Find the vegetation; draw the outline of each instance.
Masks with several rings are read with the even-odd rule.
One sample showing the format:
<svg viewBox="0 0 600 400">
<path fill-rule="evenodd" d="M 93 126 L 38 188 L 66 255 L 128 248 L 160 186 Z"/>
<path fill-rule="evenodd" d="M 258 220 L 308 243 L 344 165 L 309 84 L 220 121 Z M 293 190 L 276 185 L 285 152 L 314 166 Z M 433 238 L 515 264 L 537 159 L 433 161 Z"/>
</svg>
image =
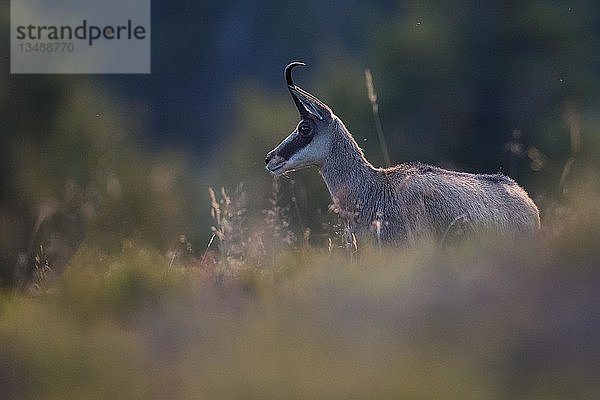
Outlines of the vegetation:
<svg viewBox="0 0 600 400">
<path fill-rule="evenodd" d="M 600 251 L 599 168 L 600 142 L 597 1 L 565 2 L 547 0 L 483 6 L 471 1 L 349 3 L 342 8 L 314 0 L 295 4 L 264 0 L 258 8 L 239 0 L 220 5 L 200 1 L 183 8 L 168 2 L 153 2 L 153 74 L 148 76 L 22 76 L 8 74 L 8 41 L 0 42 L 0 354 L 0 399 L 191 398 L 406 399 L 591 399 L 600 397 Z M 525 186 L 542 211 L 542 232 L 537 238 L 506 242 L 480 236 L 463 242 L 450 228 L 441 243 L 422 243 L 414 248 L 389 248 L 356 240 L 328 207 L 329 197 L 316 171 L 302 171 L 275 181 L 264 170 L 264 154 L 293 128 L 298 116 L 280 77 L 284 64 L 299 57 L 312 65 L 296 79 L 334 108 L 377 166 L 400 161 L 420 161 L 471 172 L 506 173 Z M 0 3 L 0 32 L 9 37 L 9 2 Z M 195 50 L 182 57 L 182 47 Z"/>
<path fill-rule="evenodd" d="M 337 236 L 331 248 L 299 247 L 289 250 L 290 238 L 275 227 L 286 227 L 286 207 L 266 210 L 260 240 L 277 242 L 277 248 L 253 250 L 251 239 L 259 237 L 242 226 L 245 222 L 235 199 L 223 191 L 221 197 L 212 192 L 215 240 L 209 249 L 194 252 L 183 237 L 174 253 L 163 255 L 144 243 L 123 241 L 120 251 L 104 254 L 89 242 L 81 246 L 64 274 L 53 282 L 42 281 L 29 294 L 4 292 L 0 305 L 0 376 L 3 398 L 316 398 L 441 398 L 530 399 L 595 398 L 600 392 L 597 359 L 600 334 L 597 315 L 600 253 L 595 242 L 600 230 L 600 214 L 589 193 L 574 191 L 567 205 L 545 221 L 545 228 L 539 238 L 511 243 L 483 239 L 441 249 L 429 242 L 413 249 L 358 247 L 351 258 Z"/>
</svg>

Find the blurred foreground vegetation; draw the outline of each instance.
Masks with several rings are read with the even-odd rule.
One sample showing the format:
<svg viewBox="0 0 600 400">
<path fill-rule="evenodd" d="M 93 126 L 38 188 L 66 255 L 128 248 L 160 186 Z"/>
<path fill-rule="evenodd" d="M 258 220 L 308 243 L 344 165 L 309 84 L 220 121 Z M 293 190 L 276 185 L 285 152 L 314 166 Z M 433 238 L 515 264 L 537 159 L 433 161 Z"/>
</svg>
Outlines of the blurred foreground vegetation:
<svg viewBox="0 0 600 400">
<path fill-rule="evenodd" d="M 600 315 L 600 251 L 596 243 L 600 230 L 600 213 L 591 194 L 573 194 L 567 208 L 557 209 L 539 238 L 512 243 L 482 240 L 440 250 L 433 243 L 409 250 L 360 247 L 350 256 L 336 241 L 332 249 L 302 248 L 289 250 L 282 236 L 273 236 L 281 248 L 262 260 L 221 254 L 221 262 L 215 262 L 216 254 L 200 251 L 195 256 L 184 242 L 179 253 L 167 257 L 144 243 L 125 241 L 118 252 L 103 255 L 94 246 L 82 245 L 62 277 L 27 295 L 4 292 L 0 300 L 0 397 L 8 399 L 178 398 L 417 399 L 592 399 L 600 396 Z M 217 245 L 215 251 L 229 251 L 227 246 Z"/>
</svg>

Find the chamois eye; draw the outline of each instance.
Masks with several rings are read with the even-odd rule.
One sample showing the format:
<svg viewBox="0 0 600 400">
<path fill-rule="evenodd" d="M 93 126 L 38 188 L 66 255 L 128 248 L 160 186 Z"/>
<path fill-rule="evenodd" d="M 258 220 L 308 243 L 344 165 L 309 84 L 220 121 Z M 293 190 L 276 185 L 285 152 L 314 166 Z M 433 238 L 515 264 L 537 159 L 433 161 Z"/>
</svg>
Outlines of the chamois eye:
<svg viewBox="0 0 600 400">
<path fill-rule="evenodd" d="M 312 127 L 307 123 L 303 123 L 299 125 L 298 130 L 299 134 L 302 136 L 307 136 L 311 134 L 312 132 Z"/>
</svg>

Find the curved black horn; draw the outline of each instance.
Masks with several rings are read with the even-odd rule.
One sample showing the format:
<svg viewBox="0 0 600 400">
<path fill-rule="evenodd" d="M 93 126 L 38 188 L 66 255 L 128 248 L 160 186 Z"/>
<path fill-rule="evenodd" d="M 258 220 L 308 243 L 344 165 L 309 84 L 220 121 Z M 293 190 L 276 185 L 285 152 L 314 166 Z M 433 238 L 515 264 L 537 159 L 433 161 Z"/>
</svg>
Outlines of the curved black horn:
<svg viewBox="0 0 600 400">
<path fill-rule="evenodd" d="M 300 66 L 305 66 L 307 65 L 303 62 L 296 61 L 289 63 L 285 68 L 284 75 L 285 73 L 285 78 L 288 86 L 294 86 L 293 80 L 292 77 L 292 71 L 295 67 Z"/>
</svg>

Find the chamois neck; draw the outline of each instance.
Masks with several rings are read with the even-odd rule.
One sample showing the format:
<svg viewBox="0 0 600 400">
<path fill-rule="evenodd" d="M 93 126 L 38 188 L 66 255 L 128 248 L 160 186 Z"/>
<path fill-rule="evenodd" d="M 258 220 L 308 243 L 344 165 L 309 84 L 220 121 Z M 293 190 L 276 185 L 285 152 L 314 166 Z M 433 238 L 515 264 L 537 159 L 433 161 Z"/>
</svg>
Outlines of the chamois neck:
<svg viewBox="0 0 600 400">
<path fill-rule="evenodd" d="M 333 138 L 331 148 L 328 156 L 321 166 L 321 173 L 335 204 L 346 211 L 352 212 L 352 210 L 364 203 L 365 190 L 366 186 L 371 185 L 375 181 L 372 177 L 376 170 L 365 157 L 362 150 L 341 121 L 336 117 L 334 117 L 334 126 L 332 130 Z"/>
</svg>

